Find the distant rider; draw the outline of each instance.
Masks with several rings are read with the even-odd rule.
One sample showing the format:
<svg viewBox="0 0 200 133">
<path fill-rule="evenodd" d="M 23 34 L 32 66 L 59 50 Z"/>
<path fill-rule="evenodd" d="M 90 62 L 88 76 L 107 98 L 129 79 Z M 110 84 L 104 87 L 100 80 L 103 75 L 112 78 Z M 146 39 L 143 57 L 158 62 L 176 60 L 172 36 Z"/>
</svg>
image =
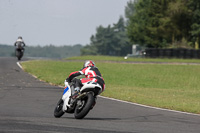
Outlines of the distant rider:
<svg viewBox="0 0 200 133">
<path fill-rule="evenodd" d="M 17 46 L 16 50 L 17 49 L 19 49 L 20 48 L 24 50 L 25 44 L 21 36 L 20 35 L 14 44 L 14 46 Z"/>
<path fill-rule="evenodd" d="M 90 60 L 86 60 L 84 64 L 82 69 L 79 71 L 72 72 L 66 80 L 67 82 L 71 82 L 71 81 L 75 83 L 75 87 L 74 91 L 77 92 L 79 92 L 82 86 L 87 83 L 91 81 L 94 82 L 98 83 L 102 88 L 102 92 L 104 91 L 105 87 L 104 79 L 103 78 L 100 72 L 97 67 L 96 67 L 94 62 Z M 81 75 L 85 75 L 86 78 L 78 79 L 74 77 L 76 77 Z"/>
</svg>

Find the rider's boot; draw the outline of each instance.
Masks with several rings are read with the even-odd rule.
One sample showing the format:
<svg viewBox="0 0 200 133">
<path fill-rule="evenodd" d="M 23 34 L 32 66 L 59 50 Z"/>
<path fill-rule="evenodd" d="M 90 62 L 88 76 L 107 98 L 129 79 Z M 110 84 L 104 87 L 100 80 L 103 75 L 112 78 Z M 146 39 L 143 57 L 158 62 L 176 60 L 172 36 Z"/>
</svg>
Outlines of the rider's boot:
<svg viewBox="0 0 200 133">
<path fill-rule="evenodd" d="M 77 87 L 74 89 L 74 92 L 71 97 L 70 104 L 70 106 L 73 106 L 73 104 L 77 96 L 79 95 L 80 89 L 81 88 Z"/>
</svg>

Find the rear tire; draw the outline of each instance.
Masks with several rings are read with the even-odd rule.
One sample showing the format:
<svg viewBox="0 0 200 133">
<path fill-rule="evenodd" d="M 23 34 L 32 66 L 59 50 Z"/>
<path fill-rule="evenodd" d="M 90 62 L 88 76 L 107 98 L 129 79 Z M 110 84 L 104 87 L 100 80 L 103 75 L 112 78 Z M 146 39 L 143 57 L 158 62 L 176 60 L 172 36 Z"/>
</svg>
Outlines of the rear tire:
<svg viewBox="0 0 200 133">
<path fill-rule="evenodd" d="M 18 56 L 18 60 L 21 60 L 20 56 L 19 58 Z"/>
<path fill-rule="evenodd" d="M 81 103 L 83 104 L 79 105 L 77 103 L 75 110 L 74 115 L 76 119 L 83 119 L 88 113 L 92 107 L 95 101 L 94 97 L 92 93 L 88 93 L 86 97 L 83 99 L 81 99 Z"/>
<path fill-rule="evenodd" d="M 23 52 L 19 51 L 16 51 L 16 58 L 17 56 L 18 60 L 22 60 L 21 59 L 23 55 Z"/>
<path fill-rule="evenodd" d="M 62 107 L 63 109 L 63 105 L 64 103 L 62 99 L 61 98 L 58 102 L 56 107 L 55 108 L 54 113 L 54 117 L 59 118 L 66 112 L 63 112 Z"/>
</svg>

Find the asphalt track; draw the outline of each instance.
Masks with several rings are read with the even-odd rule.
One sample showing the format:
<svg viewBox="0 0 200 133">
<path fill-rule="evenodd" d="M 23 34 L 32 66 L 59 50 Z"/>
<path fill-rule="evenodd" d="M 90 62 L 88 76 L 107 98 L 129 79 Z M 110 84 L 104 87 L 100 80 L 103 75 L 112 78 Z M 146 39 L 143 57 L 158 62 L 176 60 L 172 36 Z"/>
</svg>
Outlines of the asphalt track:
<svg viewBox="0 0 200 133">
<path fill-rule="evenodd" d="M 18 59 L 12 58 L 0 57 L 0 133 L 13 133 L 11 132 L 20 133 L 58 133 L 200 133 L 200 116 L 198 115 L 187 114 L 144 107 L 136 105 L 98 97 L 96 105 L 83 120 L 75 120 L 72 114 L 66 114 L 60 118 L 54 118 L 53 113 L 54 108 L 57 102 L 62 95 L 63 89 L 40 81 L 36 79 L 19 68 L 16 63 Z"/>
</svg>

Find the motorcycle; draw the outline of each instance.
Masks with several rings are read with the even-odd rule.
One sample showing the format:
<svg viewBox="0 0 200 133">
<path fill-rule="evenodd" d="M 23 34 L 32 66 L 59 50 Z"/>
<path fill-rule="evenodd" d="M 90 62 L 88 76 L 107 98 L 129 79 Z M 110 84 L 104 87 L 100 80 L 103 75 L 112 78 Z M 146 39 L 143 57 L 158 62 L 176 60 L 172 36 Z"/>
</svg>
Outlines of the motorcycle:
<svg viewBox="0 0 200 133">
<path fill-rule="evenodd" d="M 54 115 L 56 118 L 60 118 L 65 113 L 74 113 L 74 117 L 77 119 L 83 119 L 89 112 L 93 108 L 96 103 L 97 95 L 99 95 L 102 91 L 102 87 L 97 83 L 92 81 L 87 83 L 83 85 L 78 93 L 76 92 L 74 92 L 74 84 L 73 82 L 69 83 L 65 81 L 65 86 L 64 91 L 62 97 L 58 102 L 56 106 L 54 111 Z"/>
<path fill-rule="evenodd" d="M 19 61 L 20 59 L 21 61 L 22 56 L 23 58 L 24 50 L 24 46 L 23 48 L 22 43 L 17 43 L 15 51 L 15 54 Z"/>
</svg>

